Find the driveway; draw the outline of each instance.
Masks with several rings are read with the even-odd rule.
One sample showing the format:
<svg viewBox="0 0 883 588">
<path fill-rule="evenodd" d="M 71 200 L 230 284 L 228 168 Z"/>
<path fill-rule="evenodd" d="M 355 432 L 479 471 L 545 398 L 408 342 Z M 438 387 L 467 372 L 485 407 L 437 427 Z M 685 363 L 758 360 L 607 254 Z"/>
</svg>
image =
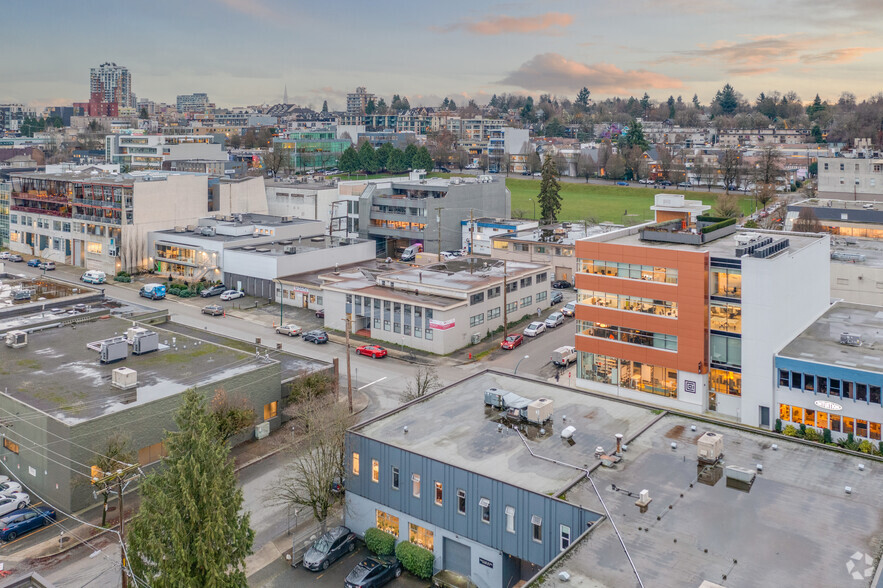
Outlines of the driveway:
<svg viewBox="0 0 883 588">
<path fill-rule="evenodd" d="M 317 588 L 321 587 L 338 588 L 342 587 L 347 574 L 363 559 L 371 554 L 362 544 L 359 550 L 345 556 L 323 572 L 311 572 L 301 567 L 293 568 L 286 561 L 278 560 L 248 578 L 249 586 L 260 588 L 285 588 L 307 586 Z M 390 588 L 425 588 L 431 585 L 429 581 L 419 580 L 406 571 L 401 577 L 392 581 L 386 585 Z"/>
</svg>

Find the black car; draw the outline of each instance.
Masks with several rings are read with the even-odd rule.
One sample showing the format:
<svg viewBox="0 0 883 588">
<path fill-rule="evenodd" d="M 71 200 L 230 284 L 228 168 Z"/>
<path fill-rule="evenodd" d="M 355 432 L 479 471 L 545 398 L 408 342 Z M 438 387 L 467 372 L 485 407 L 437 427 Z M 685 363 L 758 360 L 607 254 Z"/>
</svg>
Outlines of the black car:
<svg viewBox="0 0 883 588">
<path fill-rule="evenodd" d="M 353 552 L 356 547 L 356 536 L 346 526 L 340 526 L 328 531 L 312 544 L 303 557 L 303 568 L 313 571 L 324 570 L 332 563 L 347 553 Z"/>
<path fill-rule="evenodd" d="M 550 298 L 550 306 L 553 306 L 563 301 L 563 294 L 560 292 L 553 292 Z"/>
<path fill-rule="evenodd" d="M 312 342 L 315 344 L 322 344 L 327 343 L 329 339 L 327 333 L 323 331 L 319 330 L 313 330 L 315 331 L 310 331 L 302 335 L 302 340 L 308 342 Z"/>
<path fill-rule="evenodd" d="M 345 584 L 346 588 L 377 588 L 386 584 L 393 579 L 399 577 L 402 572 L 402 568 L 401 564 L 395 557 L 389 556 L 371 556 L 359 563 L 348 575 L 345 580 Z"/>
<path fill-rule="evenodd" d="M 572 287 L 571 283 L 565 280 L 556 280 L 551 283 L 552 288 L 559 289 L 568 289 Z"/>
<path fill-rule="evenodd" d="M 203 289 L 200 293 L 200 297 L 210 297 L 214 296 L 219 295 L 228 289 L 223 285 L 216 285 Z"/>
</svg>

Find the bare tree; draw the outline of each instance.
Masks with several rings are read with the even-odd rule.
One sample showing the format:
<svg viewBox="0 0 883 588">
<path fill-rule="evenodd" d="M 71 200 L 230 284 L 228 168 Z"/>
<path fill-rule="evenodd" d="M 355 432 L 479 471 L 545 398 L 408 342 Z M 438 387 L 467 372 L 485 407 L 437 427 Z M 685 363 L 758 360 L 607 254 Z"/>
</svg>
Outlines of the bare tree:
<svg viewBox="0 0 883 588">
<path fill-rule="evenodd" d="M 738 218 L 741 214 L 741 210 L 738 195 L 726 193 L 724 194 L 718 195 L 714 209 L 715 214 L 720 217 L 731 218 Z"/>
<path fill-rule="evenodd" d="M 417 371 L 413 379 L 407 383 L 405 389 L 399 396 L 400 402 L 405 403 L 423 397 L 441 387 L 442 383 L 434 367 L 428 366 L 421 366 Z"/>
<path fill-rule="evenodd" d="M 719 167 L 725 187 L 727 193 L 729 193 L 730 186 L 735 185 L 737 181 L 741 176 L 741 154 L 736 148 L 726 148 L 719 157 Z"/>
<path fill-rule="evenodd" d="M 586 153 L 580 155 L 578 162 L 578 175 L 583 176 L 588 184 L 590 178 L 593 177 L 596 172 L 596 166 L 594 161 L 590 155 Z"/>
<path fill-rule="evenodd" d="M 262 158 L 263 167 L 274 176 L 278 175 L 279 170 L 291 164 L 289 150 L 277 146 L 267 152 Z"/>
<path fill-rule="evenodd" d="M 775 184 L 779 179 L 783 171 L 782 162 L 783 156 L 780 150 L 774 145 L 767 145 L 762 149 L 754 171 L 754 179 L 756 184 Z"/>
<path fill-rule="evenodd" d="M 802 207 L 799 212 L 797 218 L 793 223 L 792 230 L 796 232 L 802 232 L 817 233 L 823 231 L 823 227 L 811 207 Z"/>
<path fill-rule="evenodd" d="M 300 438 L 296 446 L 294 459 L 268 491 L 267 498 L 271 503 L 294 507 L 309 507 L 323 534 L 332 508 L 339 497 L 334 490 L 334 483 L 344 479 L 346 471 L 345 444 L 346 431 L 356 420 L 349 412 L 345 403 L 338 403 L 334 395 L 314 389 L 303 397 L 296 405 L 289 406 L 286 413 L 293 417 L 293 431 Z"/>
<path fill-rule="evenodd" d="M 99 451 L 99 456 L 95 464 L 102 473 L 115 471 L 129 465 L 135 459 L 133 451 L 131 447 L 131 438 L 123 432 L 116 431 L 107 437 Z M 102 519 L 101 526 L 105 526 L 107 517 L 108 503 L 110 491 L 106 485 L 105 488 L 100 492 L 103 497 Z"/>
<path fill-rule="evenodd" d="M 703 160 L 699 167 L 698 174 L 700 181 L 706 185 L 709 191 L 715 183 L 717 172 L 716 166 L 704 159 Z"/>
<path fill-rule="evenodd" d="M 527 164 L 530 172 L 533 173 L 539 171 L 542 166 L 539 155 L 535 152 L 531 152 L 528 156 L 527 160 Z"/>
<path fill-rule="evenodd" d="M 776 197 L 776 190 L 774 185 L 770 183 L 764 183 L 760 184 L 755 184 L 755 196 L 756 200 L 761 207 L 765 209 Z"/>
</svg>

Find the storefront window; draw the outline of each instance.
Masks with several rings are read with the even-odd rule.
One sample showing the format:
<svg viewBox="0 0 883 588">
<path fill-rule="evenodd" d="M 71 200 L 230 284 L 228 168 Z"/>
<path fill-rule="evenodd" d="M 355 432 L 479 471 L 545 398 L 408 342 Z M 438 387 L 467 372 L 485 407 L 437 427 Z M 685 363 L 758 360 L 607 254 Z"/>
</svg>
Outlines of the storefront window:
<svg viewBox="0 0 883 588">
<path fill-rule="evenodd" d="M 677 393 L 677 371 L 665 367 L 627 360 L 620 360 L 616 358 L 602 355 L 580 352 L 579 357 L 579 373 L 582 378 L 613 385 L 668 397 L 675 397 Z"/>
<path fill-rule="evenodd" d="M 823 429 L 828 428 L 828 414 L 824 412 L 818 411 L 816 417 L 816 427 Z"/>
<path fill-rule="evenodd" d="M 841 432 L 841 418 L 839 415 L 831 413 L 830 418 L 830 424 L 829 429 L 833 432 Z"/>
<path fill-rule="evenodd" d="M 855 383 L 856 401 L 867 401 L 867 385 L 862 383 Z"/>
<path fill-rule="evenodd" d="M 380 530 L 393 535 L 397 538 L 399 537 L 399 521 L 398 517 L 389 514 L 380 510 L 376 510 L 376 527 Z"/>
<path fill-rule="evenodd" d="M 710 371 L 710 384 L 712 389 L 717 393 L 732 395 L 737 396 L 741 396 L 741 373 L 713 368 Z"/>
<path fill-rule="evenodd" d="M 799 423 L 803 423 L 803 409 L 800 407 L 793 406 L 791 410 L 792 414 L 792 422 Z"/>
<path fill-rule="evenodd" d="M 780 414 L 779 418 L 783 421 L 791 421 L 791 409 L 790 405 L 780 404 Z"/>
<path fill-rule="evenodd" d="M 850 417 L 842 417 L 842 433 L 847 434 L 851 433 L 855 434 L 855 419 Z"/>
<path fill-rule="evenodd" d="M 409 540 L 410 542 L 421 546 L 430 551 L 433 550 L 434 543 L 433 532 L 412 523 L 409 523 Z"/>
<path fill-rule="evenodd" d="M 593 337 L 616 340 L 631 344 L 657 348 L 672 351 L 677 351 L 677 336 L 609 325 L 587 321 L 578 321 L 577 328 L 577 334 Z"/>
<path fill-rule="evenodd" d="M 810 409 L 804 409 L 804 419 L 803 423 L 808 426 L 815 426 L 815 411 Z"/>
<path fill-rule="evenodd" d="M 861 437 L 868 437 L 868 422 L 864 420 L 856 419 L 856 431 L 855 435 Z"/>
<path fill-rule="evenodd" d="M 876 440 L 881 440 L 881 423 L 871 422 L 869 424 L 869 435 L 871 439 Z"/>
</svg>

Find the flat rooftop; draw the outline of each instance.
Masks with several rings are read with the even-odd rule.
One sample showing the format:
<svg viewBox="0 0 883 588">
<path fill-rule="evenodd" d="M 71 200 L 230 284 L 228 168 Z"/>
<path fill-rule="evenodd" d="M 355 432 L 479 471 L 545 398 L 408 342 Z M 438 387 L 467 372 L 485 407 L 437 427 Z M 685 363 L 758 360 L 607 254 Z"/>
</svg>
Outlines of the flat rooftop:
<svg viewBox="0 0 883 588">
<path fill-rule="evenodd" d="M 554 404 L 553 421 L 544 425 L 545 432 L 541 435 L 538 427 L 528 424 L 526 434 L 532 449 L 538 454 L 581 466 L 594 462 L 594 448 L 601 445 L 612 451 L 616 432 L 631 437 L 658 417 L 649 409 L 497 372 L 487 371 L 450 386 L 426 399 L 380 417 L 354 429 L 357 433 L 412 452 L 539 493 L 559 493 L 582 474 L 574 469 L 533 459 L 517 434 L 505 427 L 499 432 L 497 424 L 506 421 L 499 410 L 484 406 L 484 391 L 490 388 L 512 392 L 531 400 L 548 397 Z M 562 427 L 573 424 L 578 429 L 578 443 L 572 446 L 560 438 Z M 582 505 L 592 510 L 599 510 L 596 500 Z"/>
<path fill-rule="evenodd" d="M 788 204 L 787 209 L 790 211 L 799 211 L 800 208 L 808 207 L 813 208 L 828 208 L 848 210 L 870 210 L 883 211 L 883 203 L 876 201 L 864 201 L 842 200 L 826 198 L 811 198 Z"/>
<path fill-rule="evenodd" d="M 191 387 L 205 385 L 257 369 L 277 360 L 255 359 L 255 353 L 209 342 L 154 326 L 149 328 L 158 333 L 161 347 L 165 344 L 169 348 L 142 355 L 129 354 L 126 359 L 110 364 L 100 364 L 99 353 L 88 348 L 86 344 L 124 334 L 134 322 L 115 317 L 82 323 L 73 327 L 51 328 L 30 333 L 27 346 L 19 349 L 2 347 L 3 361 L 0 367 L 4 387 L 8 395 L 67 424 L 73 424 L 179 393 Z M 112 369 L 126 367 L 138 371 L 137 398 L 135 390 L 120 390 L 111 385 Z"/>
<path fill-rule="evenodd" d="M 854 264 L 860 267 L 868 267 L 883 268 L 883 241 L 875 239 L 859 238 L 854 237 L 847 239 L 839 237 L 832 237 L 831 248 L 832 262 Z M 883 303 L 883 295 L 880 302 Z"/>
<path fill-rule="evenodd" d="M 746 233 L 755 233 L 771 237 L 776 240 L 786 237 L 789 241 L 789 248 L 784 251 L 793 251 L 800 250 L 826 236 L 822 234 L 816 235 L 812 234 L 777 231 L 768 231 L 760 229 L 741 229 L 730 235 L 712 241 L 697 245 L 647 240 L 641 240 L 639 232 L 640 228 L 648 225 L 636 225 L 636 226 L 600 235 L 587 237 L 587 239 L 628 246 L 660 248 L 693 251 L 708 251 L 712 257 L 736 258 L 735 249 L 739 244 L 735 239 L 738 235 Z"/>
<path fill-rule="evenodd" d="M 416 268 L 412 267 L 383 275 L 381 279 L 397 283 L 405 283 L 419 287 L 420 285 L 466 291 L 495 284 L 502 280 L 504 271 L 503 261 L 489 260 L 485 257 L 465 257 L 432 264 Z M 517 261 L 507 261 L 506 266 L 507 280 L 515 280 L 526 274 L 540 270 L 546 266 L 542 264 Z"/>
<path fill-rule="evenodd" d="M 258 255 L 278 257 L 280 256 L 301 254 L 315 251 L 355 245 L 365 243 L 366 239 L 315 236 L 302 238 L 284 239 L 269 243 L 231 247 L 228 251 L 240 251 Z M 293 247 L 293 253 L 286 253 L 286 247 L 290 252 Z"/>
<path fill-rule="evenodd" d="M 366 279 L 373 280 L 377 276 L 386 272 L 405 269 L 411 266 L 407 263 L 392 259 L 388 262 L 381 259 L 375 259 L 362 262 L 339 266 L 335 272 L 327 269 L 290 275 L 279 278 L 281 282 L 313 286 L 317 287 L 325 283 L 330 284 L 355 279 Z"/>
<path fill-rule="evenodd" d="M 826 312 L 783 348 L 778 355 L 798 360 L 826 363 L 883 374 L 883 307 L 858 304 L 840 301 L 831 306 Z M 861 346 L 853 346 L 840 343 L 840 336 L 845 333 L 861 336 Z"/>
<path fill-rule="evenodd" d="M 856 553 L 875 556 L 883 539 L 883 495 L 878 491 L 883 464 L 818 447 L 697 421 L 668 414 L 628 443 L 622 462 L 614 468 L 597 468 L 591 476 L 614 519 L 645 586 L 697 587 L 705 580 L 725 586 L 827 586 L 868 585 L 852 581 L 847 565 Z M 632 570 L 609 521 L 603 521 L 561 562 L 555 565 L 540 586 L 588 586 L 621 587 L 638 585 Z M 696 442 L 706 430 L 723 436 L 724 463 L 706 469 L 698 465 Z M 729 486 L 722 467 L 732 464 L 754 470 L 759 463 L 764 468 L 749 488 Z M 589 482 L 583 482 L 568 492 L 566 500 L 603 513 Z M 645 512 L 635 505 L 638 492 L 648 489 L 652 500 Z M 565 570 L 572 575 L 569 584 L 560 583 L 557 573 Z M 852 561 L 862 575 L 869 564 Z M 844 487 L 851 486 L 852 494 L 846 495 Z"/>
</svg>

